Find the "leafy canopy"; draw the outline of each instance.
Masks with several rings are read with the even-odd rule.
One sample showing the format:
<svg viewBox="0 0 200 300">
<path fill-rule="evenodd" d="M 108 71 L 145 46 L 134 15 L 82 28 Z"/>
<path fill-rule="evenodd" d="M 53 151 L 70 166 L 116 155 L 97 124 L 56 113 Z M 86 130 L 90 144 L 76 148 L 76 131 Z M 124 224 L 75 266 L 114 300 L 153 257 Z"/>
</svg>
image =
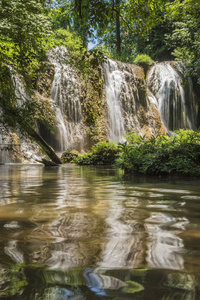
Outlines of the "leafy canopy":
<svg viewBox="0 0 200 300">
<path fill-rule="evenodd" d="M 24 71 L 26 73 L 30 66 L 35 64 L 39 56 L 41 56 L 44 49 L 42 43 L 44 38 L 48 37 L 49 33 L 49 26 L 50 24 L 46 12 L 45 1 L 41 0 L 40 1 L 32 0 L 28 1 L 24 0 L 1 0 L 0 5 L 0 37 L 1 41 L 0 50 L 0 63 L 8 63 L 19 69 Z"/>
</svg>

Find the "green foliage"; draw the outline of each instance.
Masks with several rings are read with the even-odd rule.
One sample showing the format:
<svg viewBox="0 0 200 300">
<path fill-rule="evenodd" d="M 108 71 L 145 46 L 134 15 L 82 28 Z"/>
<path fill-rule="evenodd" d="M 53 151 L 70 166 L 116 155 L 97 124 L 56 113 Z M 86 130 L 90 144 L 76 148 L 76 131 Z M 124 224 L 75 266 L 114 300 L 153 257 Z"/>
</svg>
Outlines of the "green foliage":
<svg viewBox="0 0 200 300">
<path fill-rule="evenodd" d="M 53 30 L 54 31 L 60 28 L 64 29 L 69 28 L 71 31 L 71 20 L 72 16 L 71 14 L 72 6 L 72 2 L 66 2 L 66 1 L 61 4 L 62 5 L 51 7 L 53 8 L 49 11 L 49 15 L 51 22 L 51 26 Z"/>
<path fill-rule="evenodd" d="M 11 126 L 15 126 L 15 121 L 13 118 L 13 114 L 17 115 L 20 119 L 20 116 L 31 125 L 35 122 L 33 117 L 36 113 L 38 104 L 30 99 L 25 101 L 20 107 L 16 105 L 17 101 L 15 93 L 13 83 L 11 79 L 11 75 L 7 65 L 10 65 L 23 75 L 26 81 L 29 82 L 29 78 L 33 75 L 38 67 L 38 62 L 44 55 L 45 50 L 42 42 L 50 35 L 49 26 L 49 22 L 45 7 L 47 1 L 42 0 L 38 1 L 34 0 L 30 1 L 22 0 L 4 0 L 0 2 L 0 38 L 2 43 L 0 43 L 0 88 L 1 92 L 0 99 L 0 106 L 4 114 L 4 121 Z"/>
<path fill-rule="evenodd" d="M 133 63 L 140 66 L 144 69 L 145 73 L 146 73 L 148 69 L 154 62 L 149 55 L 145 54 L 138 54 L 133 61 Z"/>
<path fill-rule="evenodd" d="M 68 50 L 71 57 L 71 59 L 79 57 L 83 51 L 85 51 L 84 47 L 83 49 L 83 44 L 81 38 L 75 33 L 77 32 L 70 32 L 69 29 L 65 29 L 59 28 L 53 32 L 48 42 L 47 47 L 48 49 L 52 48 L 56 46 L 65 46 Z"/>
<path fill-rule="evenodd" d="M 61 158 L 61 162 L 65 164 L 65 163 L 69 163 L 73 161 L 75 159 L 80 156 L 80 154 L 77 150 L 73 149 L 68 149 L 62 153 Z"/>
<path fill-rule="evenodd" d="M 104 44 L 99 44 L 96 48 L 95 46 L 95 50 L 96 50 L 100 53 L 101 53 L 102 56 L 106 56 L 108 58 L 112 59 L 113 57 L 113 55 L 107 48 Z"/>
<path fill-rule="evenodd" d="M 42 0 L 37 1 L 35 0 L 28 1 L 24 0 L 2 0 L 0 3 L 0 87 L 0 99 L 1 123 L 8 128 L 20 129 L 22 133 L 33 139 L 54 159 L 60 162 L 54 152 L 41 138 L 34 129 L 36 126 L 36 120 L 40 118 L 40 122 L 50 127 L 55 125 L 54 112 L 51 105 L 45 101 L 40 101 L 31 97 L 32 93 L 32 82 L 39 65 L 39 61 L 45 58 L 45 54 L 47 47 L 47 41 L 51 33 L 49 19 L 47 15 L 47 5 L 50 1 Z M 28 96 L 23 92 L 16 92 L 15 87 L 16 81 L 11 79 L 16 77 L 16 73 L 26 81 L 26 88 Z"/>
<path fill-rule="evenodd" d="M 105 48 L 111 53 L 112 53 L 115 59 L 131 62 L 130 59 L 135 53 L 135 38 L 134 36 L 136 33 L 142 35 L 157 21 L 157 17 L 156 12 L 162 10 L 162 0 L 153 1 L 151 0 L 136 0 L 138 1 L 130 0 L 126 1 L 116 0 L 77 0 L 67 1 L 61 0 L 59 5 L 52 9 L 51 15 L 51 19 L 53 30 L 59 28 L 65 28 L 69 27 L 70 31 L 76 31 L 82 38 L 84 46 L 86 47 L 89 38 L 98 37 L 100 40 L 100 44 L 105 45 Z"/>
<path fill-rule="evenodd" d="M 194 77 L 200 85 L 200 17 L 199 19 L 200 11 L 199 0 L 177 0 L 175 1 L 163 1 L 163 9 L 156 12 L 158 20 L 154 26 L 143 36 L 136 34 L 135 37 L 137 51 L 146 53 L 156 60 L 165 60 L 174 59 L 182 61 L 185 65 L 187 69 L 187 74 Z"/>
<path fill-rule="evenodd" d="M 167 3 L 170 1 L 163 1 L 162 8 L 162 9 L 155 11 L 156 17 L 156 22 L 145 34 L 141 36 L 141 35 L 136 33 L 134 37 L 135 37 L 136 51 L 138 53 L 145 53 L 149 55 L 155 60 L 163 61 L 164 60 L 174 59 L 174 58 L 171 54 L 171 53 L 174 49 L 172 44 L 167 44 L 165 39 L 165 35 L 168 34 L 170 35 L 173 29 L 173 22 L 171 18 L 171 17 L 166 14 L 166 9 Z"/>
<path fill-rule="evenodd" d="M 111 142 L 105 141 L 100 143 L 99 143 L 95 146 L 93 146 L 91 152 L 81 156 L 74 160 L 74 162 L 80 165 L 110 165 L 114 163 L 116 158 L 119 157 L 120 151 L 116 144 L 115 144 Z"/>
<path fill-rule="evenodd" d="M 200 16 L 199 18 L 200 11 L 199 0 L 185 0 L 183 1 L 175 1 L 171 3 L 167 6 L 167 13 L 168 17 L 172 19 L 173 23 L 173 31 L 170 33 L 165 35 L 165 39 L 167 44 L 173 44 L 173 54 L 177 60 L 182 60 L 185 65 L 186 65 L 188 74 L 192 76 L 197 78 L 198 83 L 200 84 L 200 22 Z"/>
<path fill-rule="evenodd" d="M 153 63 L 153 61 L 149 55 L 145 54 L 138 54 L 135 58 L 133 62 L 133 63 L 138 65 L 143 66 L 144 64 L 147 65 L 151 66 Z"/>
<path fill-rule="evenodd" d="M 147 141 L 144 137 L 137 136 L 133 133 L 129 133 L 127 136 L 127 143 L 121 146 L 123 150 L 122 156 L 117 160 L 116 165 L 128 171 L 134 171 L 145 174 L 151 174 L 155 175 L 162 174 L 181 173 L 192 176 L 200 176 L 200 132 L 195 132 L 191 130 L 181 130 L 179 131 L 175 131 L 171 137 L 163 136 L 154 137 Z"/>
<path fill-rule="evenodd" d="M 11 64 L 16 68 L 25 74 L 27 74 L 31 67 L 35 67 L 38 57 L 41 57 L 44 53 L 42 43 L 43 39 L 48 38 L 49 32 L 49 23 L 45 8 L 45 1 L 38 1 L 34 0 L 30 1 L 22 0 L 4 0 L 0 2 L 0 38 L 2 42 L 0 49 L 0 63 L 7 63 Z"/>
</svg>

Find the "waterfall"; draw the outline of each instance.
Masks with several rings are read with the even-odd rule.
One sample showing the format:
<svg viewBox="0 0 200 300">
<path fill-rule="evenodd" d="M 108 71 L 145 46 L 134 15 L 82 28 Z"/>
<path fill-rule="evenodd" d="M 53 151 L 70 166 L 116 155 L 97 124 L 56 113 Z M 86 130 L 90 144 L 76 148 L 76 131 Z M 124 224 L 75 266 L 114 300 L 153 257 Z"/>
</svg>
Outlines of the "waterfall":
<svg viewBox="0 0 200 300">
<path fill-rule="evenodd" d="M 148 87 L 155 97 L 157 99 L 158 109 L 161 119 L 168 130 L 168 131 L 172 131 L 183 128 L 195 129 L 195 120 L 194 99 L 190 99 L 192 94 L 191 91 L 189 97 L 186 97 L 186 90 L 191 89 L 191 85 L 188 80 L 186 84 L 185 83 L 186 79 L 184 77 L 184 65 L 180 62 L 162 62 L 154 65 L 150 70 L 147 77 L 147 83 Z"/>
<path fill-rule="evenodd" d="M 138 107 L 137 99 L 138 97 L 138 90 L 137 83 L 135 79 L 134 70 L 134 66 L 126 64 L 114 62 L 109 59 L 104 63 L 105 77 L 105 82 L 106 98 L 108 114 L 108 135 L 109 139 L 115 142 L 124 141 L 123 135 L 130 130 L 134 130 L 137 134 L 141 134 L 141 128 L 137 113 Z"/>
<path fill-rule="evenodd" d="M 65 123 L 63 112 L 63 106 L 61 89 L 62 87 L 62 65 L 58 64 L 59 63 L 54 63 L 55 70 L 54 79 L 52 83 L 52 87 L 51 98 L 54 104 L 56 104 L 56 114 L 57 126 L 59 138 L 58 137 L 59 143 L 59 151 L 63 151 L 68 148 L 68 133 L 66 128 Z"/>
<path fill-rule="evenodd" d="M 109 59 L 104 63 L 104 77 L 106 98 L 108 115 L 108 139 L 116 142 L 123 141 L 123 135 L 131 130 L 140 135 L 152 135 L 155 130 L 155 117 L 153 113 L 147 96 L 143 71 L 139 66 L 119 62 L 115 62 Z"/>
<path fill-rule="evenodd" d="M 38 94 L 45 97 L 50 93 L 50 100 L 55 108 L 55 112 L 57 123 L 57 129 L 55 135 L 52 134 L 40 124 L 39 130 L 44 139 L 58 152 L 62 152 L 69 148 L 74 148 L 80 151 L 86 150 L 96 141 L 103 139 L 107 139 L 116 143 L 125 141 L 124 135 L 129 131 L 133 131 L 138 135 L 149 137 L 156 134 L 166 134 L 171 131 L 182 128 L 195 129 L 196 121 L 196 116 L 198 108 L 197 99 L 194 93 L 191 79 L 184 76 L 184 65 L 180 62 L 164 62 L 155 64 L 150 68 L 145 82 L 144 70 L 141 67 L 131 64 L 106 59 L 102 65 L 104 79 L 103 84 L 103 93 L 98 93 L 98 99 L 90 95 L 90 87 L 82 82 L 83 78 L 79 78 L 76 69 L 70 65 L 69 53 L 65 47 L 55 47 L 49 51 L 48 57 L 50 62 L 54 69 L 54 76 L 52 81 L 50 71 L 47 76 L 47 82 Z M 16 103 L 17 107 L 22 107 L 29 97 L 22 79 L 12 67 L 8 66 L 15 89 Z M 85 104 L 90 96 L 90 101 L 97 101 L 99 118 L 91 130 L 90 125 L 86 122 L 87 118 L 83 113 L 88 114 L 87 110 L 82 110 L 82 100 L 85 109 Z M 21 146 L 21 151 L 28 152 L 27 143 L 24 138 L 20 138 Z M 5 158 L 6 152 L 1 150 L 1 163 Z M 2 145 L 3 136 L 0 131 L 0 141 Z M 49 93 L 50 82 L 52 82 L 51 88 L 51 92 Z M 46 74 L 43 73 L 45 79 Z"/>
<path fill-rule="evenodd" d="M 125 82 L 124 78 L 124 74 L 118 70 L 117 63 L 109 59 L 104 63 L 105 74 L 106 96 L 107 105 L 108 113 L 108 132 L 109 130 L 108 136 L 110 140 L 115 142 L 119 142 L 122 137 L 125 133 L 124 122 L 121 99 L 120 99 L 122 87 L 123 82 Z"/>
<path fill-rule="evenodd" d="M 0 126 L 0 164 L 2 164 L 6 162 L 9 162 L 9 153 L 7 149 L 7 134 L 6 129 L 2 126 Z M 1 116 L 1 112 L 0 114 Z"/>
<path fill-rule="evenodd" d="M 58 145 L 56 145 L 57 150 L 61 152 L 69 148 L 79 147 L 80 150 L 84 141 L 84 132 L 80 130 L 82 130 L 82 117 L 81 104 L 79 96 L 78 81 L 77 76 L 75 72 L 69 64 L 69 56 L 66 47 L 56 47 L 51 50 L 48 57 L 50 62 L 54 65 L 54 77 L 52 85 L 51 100 L 55 104 L 56 108 L 56 117 L 58 125 L 57 127 L 58 135 Z"/>
</svg>

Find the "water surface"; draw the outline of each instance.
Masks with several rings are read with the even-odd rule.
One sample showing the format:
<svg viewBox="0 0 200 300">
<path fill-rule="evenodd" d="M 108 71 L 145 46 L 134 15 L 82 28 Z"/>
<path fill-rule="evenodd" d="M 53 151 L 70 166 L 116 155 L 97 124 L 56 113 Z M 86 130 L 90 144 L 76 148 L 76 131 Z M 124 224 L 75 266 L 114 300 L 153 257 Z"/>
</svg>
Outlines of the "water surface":
<svg viewBox="0 0 200 300">
<path fill-rule="evenodd" d="M 74 299 L 78 300 L 87 299 L 132 299 L 195 300 L 200 298 L 200 187 L 199 180 L 179 178 L 148 178 L 136 176 L 125 176 L 115 169 L 102 167 L 82 167 L 70 165 L 57 167 L 44 167 L 40 165 L 5 165 L 0 167 L 0 274 L 0 299 L 46 299 L 51 300 Z"/>
</svg>

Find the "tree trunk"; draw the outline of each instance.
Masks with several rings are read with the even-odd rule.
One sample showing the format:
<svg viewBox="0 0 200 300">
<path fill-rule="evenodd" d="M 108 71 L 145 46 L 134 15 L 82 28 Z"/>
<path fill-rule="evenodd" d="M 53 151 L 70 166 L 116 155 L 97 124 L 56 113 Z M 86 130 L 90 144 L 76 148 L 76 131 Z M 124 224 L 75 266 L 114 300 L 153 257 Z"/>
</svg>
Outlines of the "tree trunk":
<svg viewBox="0 0 200 300">
<path fill-rule="evenodd" d="M 48 156 L 55 164 L 62 164 L 61 160 L 60 159 L 55 152 L 44 140 L 27 122 L 23 120 L 23 119 L 15 110 L 11 109 L 12 108 L 7 109 L 4 107 L 2 107 L 7 115 L 10 115 L 19 125 L 22 129 L 22 130 L 26 132 L 28 136 L 34 140 L 43 150 Z"/>
<path fill-rule="evenodd" d="M 30 137 L 34 139 L 37 143 L 44 151 L 52 161 L 56 164 L 62 164 L 61 160 L 60 159 L 55 152 L 51 146 L 49 146 L 39 134 L 31 127 L 27 124 L 25 130 Z"/>
<path fill-rule="evenodd" d="M 120 29 L 120 10 L 119 6 L 120 0 L 116 0 L 116 38 L 117 54 L 120 55 L 121 53 L 121 44 Z"/>
</svg>

